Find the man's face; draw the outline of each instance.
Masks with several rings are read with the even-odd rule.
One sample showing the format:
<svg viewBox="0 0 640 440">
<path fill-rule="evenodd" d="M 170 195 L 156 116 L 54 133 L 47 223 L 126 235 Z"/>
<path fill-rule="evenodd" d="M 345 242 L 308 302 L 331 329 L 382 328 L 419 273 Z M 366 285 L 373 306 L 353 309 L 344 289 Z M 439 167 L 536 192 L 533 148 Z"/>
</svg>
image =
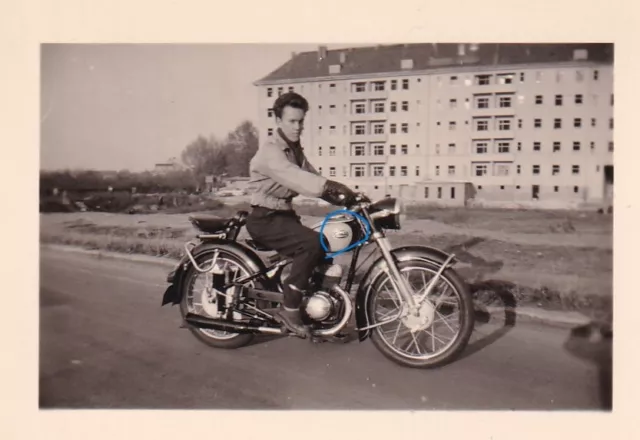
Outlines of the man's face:
<svg viewBox="0 0 640 440">
<path fill-rule="evenodd" d="M 305 114 L 303 110 L 287 106 L 283 109 L 282 118 L 276 118 L 277 125 L 283 132 L 288 139 L 296 143 L 300 139 L 304 126 L 304 120 Z"/>
</svg>

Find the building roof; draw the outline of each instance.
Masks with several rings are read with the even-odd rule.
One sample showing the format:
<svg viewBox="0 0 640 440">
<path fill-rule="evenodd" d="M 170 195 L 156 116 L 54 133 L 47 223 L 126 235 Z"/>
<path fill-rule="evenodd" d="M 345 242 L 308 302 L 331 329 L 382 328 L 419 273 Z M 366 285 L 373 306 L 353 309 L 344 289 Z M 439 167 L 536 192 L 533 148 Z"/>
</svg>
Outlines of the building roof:
<svg viewBox="0 0 640 440">
<path fill-rule="evenodd" d="M 385 45 L 328 50 L 321 45 L 317 51 L 304 52 L 294 55 L 285 63 L 255 83 L 257 85 L 292 80 L 399 72 L 408 72 L 457 67 L 497 66 L 584 61 L 612 64 L 613 60 L 613 43 L 580 43 L 558 44 L 539 43 L 527 44 L 518 43 L 496 44 L 420 43 L 422 44 L 407 44 Z M 406 69 L 400 68 L 403 59 L 412 59 L 413 67 Z M 575 57 L 574 50 L 587 49 L 587 58 Z M 330 65 L 340 65 L 340 73 L 330 73 Z M 342 55 L 344 62 L 340 63 Z"/>
</svg>

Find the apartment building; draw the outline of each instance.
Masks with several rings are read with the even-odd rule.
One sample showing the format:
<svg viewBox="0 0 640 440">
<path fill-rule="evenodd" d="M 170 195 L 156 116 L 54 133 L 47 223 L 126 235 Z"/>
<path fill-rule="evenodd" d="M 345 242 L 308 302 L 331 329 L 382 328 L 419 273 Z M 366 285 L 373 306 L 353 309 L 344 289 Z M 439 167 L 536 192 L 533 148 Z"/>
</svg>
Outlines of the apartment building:
<svg viewBox="0 0 640 440">
<path fill-rule="evenodd" d="M 271 107 L 279 94 L 292 90 L 304 95 L 310 104 L 302 140 L 307 156 L 323 174 L 377 197 L 390 194 L 407 199 L 461 205 L 471 198 L 493 201 L 555 200 L 559 201 L 598 202 L 611 198 L 613 179 L 613 59 L 611 44 L 412 44 L 343 49 L 332 52 L 321 46 L 317 52 L 294 54 L 288 62 L 255 84 L 259 87 L 260 118 L 258 125 L 261 137 L 273 135 L 276 127 Z"/>
</svg>

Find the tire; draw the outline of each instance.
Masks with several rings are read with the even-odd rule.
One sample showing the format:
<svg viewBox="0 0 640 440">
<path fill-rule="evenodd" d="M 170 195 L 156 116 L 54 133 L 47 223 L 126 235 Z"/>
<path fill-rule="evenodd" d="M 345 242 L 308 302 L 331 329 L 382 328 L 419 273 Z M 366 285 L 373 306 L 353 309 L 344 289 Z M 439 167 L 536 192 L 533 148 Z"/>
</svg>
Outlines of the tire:
<svg viewBox="0 0 640 440">
<path fill-rule="evenodd" d="M 381 327 L 371 328 L 371 339 L 376 348 L 388 359 L 400 365 L 411 368 L 427 369 L 441 367 L 450 363 L 456 359 L 466 347 L 473 331 L 475 322 L 474 307 L 473 300 L 468 286 L 458 274 L 452 269 L 447 269 L 441 274 L 441 278 L 455 291 L 460 303 L 460 328 L 452 344 L 441 353 L 425 359 L 412 358 L 407 355 L 403 355 L 392 348 L 382 333 Z M 388 278 L 383 272 L 373 282 L 372 289 L 366 304 L 366 308 L 370 324 L 377 323 L 375 313 L 376 309 L 375 300 L 378 291 L 383 288 Z M 418 268 L 425 269 L 435 274 L 439 269 L 438 265 L 428 261 L 417 259 L 399 262 L 397 267 L 403 274 L 403 269 L 412 268 Z M 434 333 L 433 327 L 431 327 L 432 333 Z"/>
<path fill-rule="evenodd" d="M 254 339 L 254 335 L 245 333 L 229 333 L 224 337 L 216 337 L 215 333 L 222 333 L 218 330 L 202 329 L 189 326 L 188 328 L 193 335 L 201 342 L 210 347 L 224 349 L 236 349 L 247 345 Z M 185 275 L 182 296 L 180 303 L 180 311 L 183 319 L 189 311 L 189 293 L 198 275 L 203 277 L 191 264 Z M 221 258 L 232 262 L 248 274 L 253 273 L 252 269 L 243 262 L 241 258 L 230 252 L 219 248 L 219 259 Z M 213 252 L 205 252 L 207 253 L 194 257 L 199 267 L 204 267 L 210 266 L 213 255 Z M 208 316 L 203 310 L 197 313 Z"/>
</svg>

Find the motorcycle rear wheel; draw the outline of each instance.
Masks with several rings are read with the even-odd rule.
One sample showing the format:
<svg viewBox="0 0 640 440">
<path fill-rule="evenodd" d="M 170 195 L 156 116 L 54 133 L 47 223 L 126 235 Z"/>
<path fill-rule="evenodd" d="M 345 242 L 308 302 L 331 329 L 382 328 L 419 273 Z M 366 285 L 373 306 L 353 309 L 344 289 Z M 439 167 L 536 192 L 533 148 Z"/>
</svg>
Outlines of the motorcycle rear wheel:
<svg viewBox="0 0 640 440">
<path fill-rule="evenodd" d="M 430 297 L 433 302 L 437 301 L 440 293 L 444 298 L 449 298 L 447 291 L 452 292 L 459 304 L 457 312 L 450 313 L 459 315 L 459 329 L 449 343 L 445 343 L 443 350 L 435 352 L 435 340 L 443 341 L 436 336 L 436 324 L 445 323 L 450 329 L 452 328 L 445 315 L 453 309 L 450 301 L 441 303 L 436 309 L 434 324 L 413 334 L 402 318 L 371 329 L 371 339 L 376 348 L 386 357 L 396 363 L 406 367 L 425 369 L 441 367 L 454 361 L 466 347 L 473 331 L 475 318 L 473 300 L 467 284 L 463 280 L 453 269 L 448 269 L 443 272 Z M 373 283 L 371 293 L 367 301 L 367 310 L 370 324 L 375 324 L 393 318 L 405 302 L 396 296 L 391 286 L 391 281 L 387 275 L 381 274 Z M 439 269 L 438 265 L 424 260 L 410 260 L 398 263 L 398 268 L 406 279 L 409 272 L 417 272 L 421 275 L 430 274 L 429 278 L 421 276 L 425 281 L 424 286 L 428 283 Z M 380 301 L 384 292 L 389 294 L 388 304 L 393 304 L 398 310 L 383 309 L 384 311 L 380 316 Z M 410 336 L 406 351 L 399 341 L 401 330 L 404 336 Z M 427 341 L 426 346 L 420 346 L 420 337 L 425 337 Z M 429 337 L 431 337 L 432 353 L 428 353 Z M 413 353 L 408 351 L 414 344 L 418 353 Z M 422 285 L 416 286 L 414 281 L 410 281 L 414 286 L 422 289 Z M 426 352 L 422 354 L 421 347 Z"/>
<path fill-rule="evenodd" d="M 196 328 L 190 326 L 189 330 L 199 341 L 211 347 L 225 349 L 236 349 L 244 346 L 250 343 L 254 338 L 254 334 L 240 333 L 235 333 L 218 330 Z M 194 285 L 198 280 L 198 278 L 205 279 L 206 275 L 199 272 L 191 265 L 185 275 L 184 290 L 180 304 L 180 309 L 183 319 L 187 313 L 193 313 L 204 316 L 211 317 L 202 307 L 197 308 L 193 306 L 194 295 L 201 295 L 194 292 Z M 220 250 L 217 264 L 224 263 L 228 263 L 227 270 L 230 266 L 236 268 L 240 273 L 237 278 L 251 274 L 253 271 L 238 257 L 229 252 Z M 194 257 L 197 263 L 201 267 L 209 267 L 212 263 L 213 253 L 209 253 Z M 249 282 L 247 286 L 259 288 L 254 282 Z"/>
</svg>

